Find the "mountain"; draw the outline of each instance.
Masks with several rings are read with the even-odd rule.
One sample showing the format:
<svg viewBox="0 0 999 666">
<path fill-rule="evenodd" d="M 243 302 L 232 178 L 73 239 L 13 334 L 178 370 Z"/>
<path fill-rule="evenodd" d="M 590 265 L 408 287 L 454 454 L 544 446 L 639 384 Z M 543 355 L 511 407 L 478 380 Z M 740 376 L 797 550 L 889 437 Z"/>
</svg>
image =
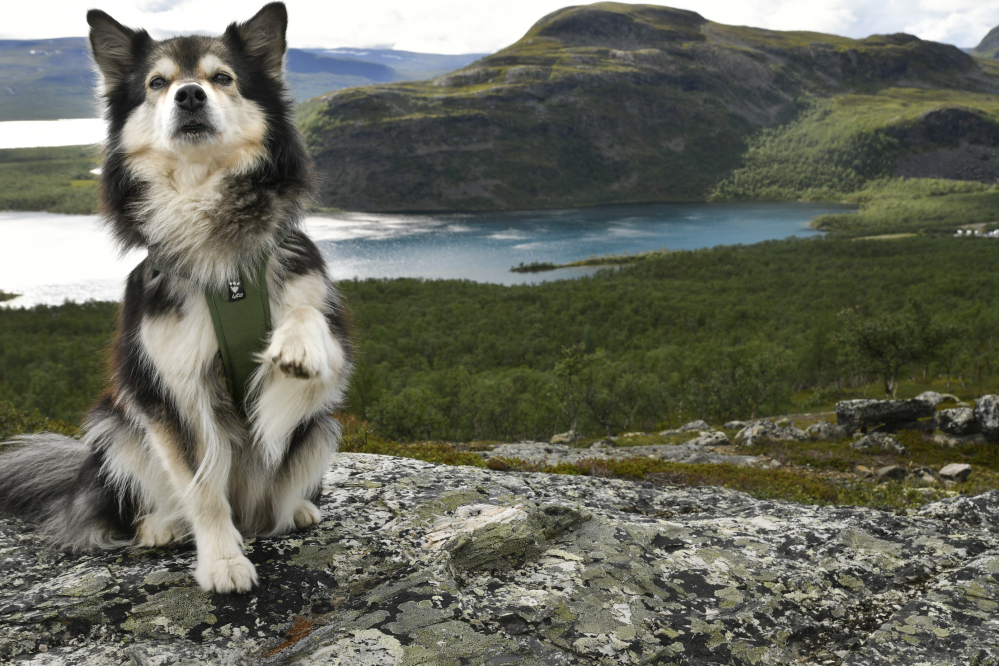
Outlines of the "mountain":
<svg viewBox="0 0 999 666">
<path fill-rule="evenodd" d="M 41 40 L 0 40 L 0 120 L 39 120 L 96 117 L 98 113 L 94 95 L 95 79 L 85 37 Z M 293 97 L 299 101 L 346 87 L 432 77 L 460 68 L 480 58 L 483 54 L 450 55 L 426 54 L 392 50 L 330 49 L 293 49 L 288 52 L 287 71 Z"/>
<path fill-rule="evenodd" d="M 983 39 L 978 46 L 971 50 L 971 54 L 978 57 L 987 58 L 999 58 L 999 25 L 990 31 Z"/>
<path fill-rule="evenodd" d="M 941 104 L 964 104 L 967 94 L 990 100 L 999 90 L 999 67 L 954 48 L 903 34 L 874 36 L 860 40 L 810 32 L 780 32 L 713 23 L 693 12 L 657 6 L 599 3 L 559 10 L 543 18 L 518 42 L 459 71 L 425 82 L 382 84 L 332 93 L 303 104 L 302 125 L 322 177 L 321 204 L 353 210 L 442 210 L 562 207 L 624 202 L 704 200 L 743 164 L 751 141 L 764 130 L 777 132 L 817 104 L 830 100 L 851 100 L 848 132 L 880 130 L 885 124 L 915 122 L 918 115 Z M 876 126 L 867 124 L 858 106 L 878 110 Z M 836 107 L 814 122 L 844 117 Z"/>
</svg>

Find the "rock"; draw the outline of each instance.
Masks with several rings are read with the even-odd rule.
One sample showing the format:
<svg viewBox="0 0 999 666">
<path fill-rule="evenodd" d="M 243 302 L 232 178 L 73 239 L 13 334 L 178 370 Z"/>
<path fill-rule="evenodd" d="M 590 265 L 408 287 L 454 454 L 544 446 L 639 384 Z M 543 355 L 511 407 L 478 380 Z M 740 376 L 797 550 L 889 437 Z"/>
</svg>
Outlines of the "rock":
<svg viewBox="0 0 999 666">
<path fill-rule="evenodd" d="M 791 426 L 781 427 L 770 421 L 759 421 L 750 424 L 737 433 L 734 440 L 735 445 L 749 446 L 774 441 L 806 441 L 809 437 L 805 432 Z"/>
<path fill-rule="evenodd" d="M 939 472 L 939 474 L 943 479 L 960 482 L 966 481 L 972 470 L 971 465 L 967 464 L 951 463 L 942 468 Z"/>
<path fill-rule="evenodd" d="M 681 434 L 680 430 L 674 429 L 668 429 L 658 433 L 658 436 L 662 437 L 666 437 Z"/>
<path fill-rule="evenodd" d="M 933 416 L 936 408 L 932 403 L 918 399 L 906 400 L 887 400 L 859 399 L 838 402 L 836 406 L 837 423 L 851 434 L 856 431 L 878 425 L 899 422 L 911 422 L 919 419 Z"/>
<path fill-rule="evenodd" d="M 905 479 L 909 483 L 927 485 L 940 485 L 933 469 L 926 467 L 918 467 L 907 470 Z"/>
<path fill-rule="evenodd" d="M 740 430 L 747 426 L 747 422 L 736 420 L 730 421 L 723 424 L 722 428 L 728 430 Z"/>
<path fill-rule="evenodd" d="M 552 444 L 556 444 L 560 445 L 569 444 L 574 444 L 579 438 L 577 431 L 571 430 L 567 432 L 554 435 L 549 442 Z"/>
<path fill-rule="evenodd" d="M 874 473 L 871 469 L 863 465 L 857 465 L 854 470 L 857 475 L 865 478 L 870 476 Z"/>
<path fill-rule="evenodd" d="M 926 391 L 916 396 L 915 399 L 932 404 L 935 407 L 943 402 L 944 402 L 944 396 L 938 392 L 932 391 Z"/>
<path fill-rule="evenodd" d="M 980 432 L 981 428 L 974 414 L 974 410 L 969 408 L 953 408 L 941 410 L 936 414 L 936 427 L 945 433 L 952 435 L 968 435 Z"/>
<path fill-rule="evenodd" d="M 928 435 L 932 433 L 936 430 L 936 424 L 934 418 L 922 419 L 924 420 L 897 421 L 881 425 L 868 432 L 880 432 L 892 434 L 904 431 L 917 431 L 922 432 Z"/>
<path fill-rule="evenodd" d="M 713 446 L 725 446 L 731 444 L 728 438 L 723 432 L 717 431 L 713 431 L 704 434 L 686 443 L 688 445 L 708 447 Z"/>
<path fill-rule="evenodd" d="M 598 440 L 592 443 L 589 448 L 592 449 L 602 449 L 615 448 L 614 442 L 608 439 L 601 439 L 603 440 Z"/>
<path fill-rule="evenodd" d="M 692 431 L 710 431 L 714 429 L 706 422 L 702 420 L 695 420 L 685 424 L 678 429 L 680 433 Z"/>
<path fill-rule="evenodd" d="M 884 483 L 890 481 L 900 481 L 906 478 L 907 474 L 905 469 L 901 467 L 892 465 L 879 468 L 873 473 L 878 483 Z"/>
<path fill-rule="evenodd" d="M 819 421 L 810 425 L 805 432 L 812 440 L 821 441 L 834 441 L 844 439 L 848 437 L 849 433 L 841 426 L 824 421 Z"/>
<path fill-rule="evenodd" d="M 618 438 L 627 438 L 644 436 L 648 436 L 650 434 L 643 432 L 628 432 L 630 433 L 625 433 L 618 436 Z"/>
<path fill-rule="evenodd" d="M 762 468 L 769 463 L 760 456 L 745 456 L 721 454 L 705 450 L 706 447 L 728 444 L 727 437 L 723 441 L 717 437 L 724 433 L 709 433 L 703 436 L 681 444 L 579 449 L 563 445 L 553 445 L 534 442 L 521 442 L 497 445 L 489 452 L 479 452 L 488 464 L 497 457 L 518 459 L 533 463 L 555 465 L 566 463 L 572 464 L 590 460 L 625 460 L 635 458 L 651 457 L 663 460 L 693 464 L 714 464 L 721 463 Z"/>
<path fill-rule="evenodd" d="M 981 429 L 982 433 L 987 440 L 994 443 L 999 442 L 999 396 L 993 395 L 986 395 L 980 397 L 976 403 L 974 409 L 974 415 Z"/>
<path fill-rule="evenodd" d="M 906 448 L 896 439 L 891 434 L 874 432 L 856 441 L 850 443 L 850 447 L 856 450 L 864 451 L 875 450 L 880 450 L 892 452 L 898 455 L 905 455 L 907 452 Z"/>
<path fill-rule="evenodd" d="M 384 665 L 425 664 L 669 664 L 817 664 L 842 657 L 847 665 L 994 663 L 999 657 L 994 609 L 999 600 L 999 492 L 928 503 L 915 517 L 852 506 L 810 506 L 767 500 L 716 487 L 682 488 L 583 476 L 508 473 L 363 454 L 343 454 L 325 478 L 320 505 L 326 518 L 314 528 L 289 536 L 247 539 L 248 557 L 257 565 L 260 584 L 248 595 L 203 593 L 189 574 L 196 557 L 192 547 L 122 549 L 77 555 L 48 550 L 33 528 L 15 519 L 0 519 L 0 662 L 99 666 L 138 664 Z"/>
</svg>

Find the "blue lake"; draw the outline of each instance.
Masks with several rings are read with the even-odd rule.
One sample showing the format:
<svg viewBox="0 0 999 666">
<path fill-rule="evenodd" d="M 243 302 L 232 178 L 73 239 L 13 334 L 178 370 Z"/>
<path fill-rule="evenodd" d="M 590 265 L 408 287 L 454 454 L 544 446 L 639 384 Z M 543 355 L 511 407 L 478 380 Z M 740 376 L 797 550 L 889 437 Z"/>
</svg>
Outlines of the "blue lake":
<svg viewBox="0 0 999 666">
<path fill-rule="evenodd" d="M 331 274 L 338 279 L 412 277 L 430 279 L 462 279 L 505 284 L 528 283 L 570 278 L 593 273 L 596 268 L 572 268 L 540 273 L 512 273 L 510 267 L 535 262 L 566 263 L 598 255 L 663 249 L 690 249 L 817 234 L 807 224 L 820 214 L 851 210 L 846 205 L 783 203 L 779 204 L 663 204 L 497 213 L 410 215 L 351 213 L 306 219 L 306 227 L 330 261 Z M 75 301 L 120 299 L 124 276 L 143 258 L 142 250 L 119 256 L 95 216 L 77 216 L 42 213 L 0 212 L 0 230 L 6 242 L 0 244 L 0 290 L 23 295 L 4 305 L 14 307 Z"/>
<path fill-rule="evenodd" d="M 650 204 L 571 209 L 490 213 L 409 215 L 347 213 L 328 218 L 309 218 L 307 227 L 330 260 L 332 271 L 338 278 L 401 277 L 460 279 L 506 284 L 527 283 L 574 277 L 594 272 L 594 268 L 574 268 L 538 273 L 512 273 L 509 268 L 534 262 L 568 263 L 597 255 L 632 253 L 662 249 L 676 250 L 751 243 L 794 236 L 807 237 L 819 234 L 808 226 L 810 221 L 824 213 L 852 211 L 851 206 L 832 204 L 789 203 L 739 204 Z"/>
</svg>

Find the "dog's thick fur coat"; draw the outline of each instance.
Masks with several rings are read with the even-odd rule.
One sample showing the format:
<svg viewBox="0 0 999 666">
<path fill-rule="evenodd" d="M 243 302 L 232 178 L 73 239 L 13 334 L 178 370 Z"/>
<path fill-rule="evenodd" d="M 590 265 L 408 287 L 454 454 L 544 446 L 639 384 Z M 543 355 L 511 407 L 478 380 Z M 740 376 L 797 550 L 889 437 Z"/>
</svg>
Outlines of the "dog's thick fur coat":
<svg viewBox="0 0 999 666">
<path fill-rule="evenodd" d="M 257 579 L 253 564 L 244 556 L 241 535 L 281 533 L 314 525 L 322 518 L 314 500 L 340 432 L 330 413 L 342 400 L 351 365 L 349 340 L 342 306 L 317 246 L 298 228 L 310 194 L 311 170 L 303 140 L 295 126 L 283 79 L 287 15 L 283 4 L 271 3 L 245 23 L 230 25 L 221 37 L 186 36 L 156 42 L 144 31 L 127 28 L 97 9 L 88 12 L 91 50 L 101 76 L 108 133 L 102 172 L 103 216 L 121 248 L 147 247 L 150 255 L 129 275 L 111 357 L 111 388 L 89 412 L 81 441 L 47 433 L 24 438 L 0 458 L 0 507 L 37 520 L 58 545 L 74 548 L 109 547 L 127 542 L 154 547 L 192 536 L 199 554 L 194 576 L 204 589 L 222 592 L 249 590 Z M 226 290 L 229 278 L 252 272 L 264 260 L 273 327 L 242 410 L 230 396 L 204 289 Z"/>
</svg>

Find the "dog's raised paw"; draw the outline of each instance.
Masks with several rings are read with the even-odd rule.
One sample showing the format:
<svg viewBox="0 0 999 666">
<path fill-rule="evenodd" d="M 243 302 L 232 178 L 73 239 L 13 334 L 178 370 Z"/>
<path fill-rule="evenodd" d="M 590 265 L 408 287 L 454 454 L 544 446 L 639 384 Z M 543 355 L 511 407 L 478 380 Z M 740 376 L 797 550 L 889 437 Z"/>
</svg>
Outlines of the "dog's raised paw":
<svg viewBox="0 0 999 666">
<path fill-rule="evenodd" d="M 244 556 L 239 556 L 232 558 L 212 560 L 199 563 L 194 572 L 194 578 L 204 590 L 212 592 L 227 593 L 249 591 L 258 581 L 254 565 Z"/>
<path fill-rule="evenodd" d="M 322 520 L 322 513 L 313 503 L 307 500 L 303 500 L 296 509 L 294 515 L 295 529 L 302 530 L 317 524 Z"/>
<path fill-rule="evenodd" d="M 265 353 L 270 362 L 279 368 L 286 376 L 303 379 L 310 379 L 319 375 L 326 360 L 325 351 L 320 341 L 314 341 L 303 335 L 279 329 L 274 333 L 274 339 Z"/>
</svg>

